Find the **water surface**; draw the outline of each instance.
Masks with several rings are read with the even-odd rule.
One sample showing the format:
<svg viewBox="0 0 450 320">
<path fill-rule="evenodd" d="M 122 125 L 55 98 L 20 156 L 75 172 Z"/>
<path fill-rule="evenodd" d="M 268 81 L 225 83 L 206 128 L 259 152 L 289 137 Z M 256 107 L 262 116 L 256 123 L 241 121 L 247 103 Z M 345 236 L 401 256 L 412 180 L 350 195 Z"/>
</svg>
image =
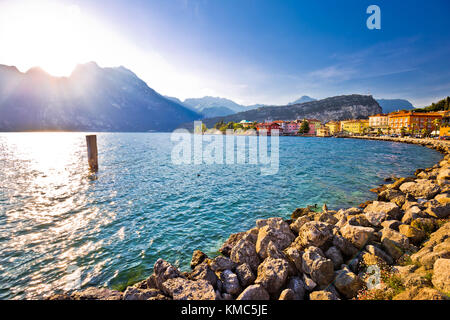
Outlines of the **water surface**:
<svg viewBox="0 0 450 320">
<path fill-rule="evenodd" d="M 415 145 L 366 140 L 284 137 L 280 137 L 280 168 L 277 175 L 263 176 L 258 166 L 246 165 L 173 165 L 170 160 L 172 146 L 169 133 L 103 133 L 98 135 L 100 172 L 95 176 L 90 175 L 87 167 L 85 133 L 5 133 L 0 135 L 0 299 L 38 298 L 55 292 L 93 285 L 119 288 L 148 276 L 156 259 L 161 257 L 187 270 L 193 249 L 199 249 L 213 255 L 229 234 L 253 227 L 256 219 L 279 216 L 287 218 L 295 208 L 317 203 L 320 207 L 325 201 L 330 208 L 355 206 L 375 196 L 368 190 L 381 183 L 385 177 L 392 175 L 411 175 L 416 168 L 431 166 L 442 157 L 438 152 Z"/>
</svg>

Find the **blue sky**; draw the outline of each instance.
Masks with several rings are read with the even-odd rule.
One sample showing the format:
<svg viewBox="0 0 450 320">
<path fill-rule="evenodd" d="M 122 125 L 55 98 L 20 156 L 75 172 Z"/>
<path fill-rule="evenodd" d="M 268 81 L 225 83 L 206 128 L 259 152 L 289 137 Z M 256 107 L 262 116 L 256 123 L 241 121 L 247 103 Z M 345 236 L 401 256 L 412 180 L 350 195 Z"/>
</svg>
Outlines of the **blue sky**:
<svg viewBox="0 0 450 320">
<path fill-rule="evenodd" d="M 190 0 L 132 1 L 94 1 L 75 0 L 58 2 L 76 8 L 114 36 L 97 35 L 99 41 L 112 40 L 102 48 L 111 46 L 110 51 L 86 47 L 80 54 L 80 63 L 95 59 L 101 66 L 125 65 L 146 81 L 148 85 L 163 94 L 184 98 L 209 95 L 226 97 L 245 104 L 261 103 L 270 104 L 284 104 L 306 94 L 318 98 L 351 93 L 371 94 L 378 98 L 407 98 L 417 106 L 426 105 L 450 94 L 450 0 L 415 1 L 344 0 L 338 1 Z M 370 30 L 366 27 L 367 7 L 374 4 L 381 8 L 381 30 Z M 93 37 L 86 32 L 85 37 Z"/>
</svg>

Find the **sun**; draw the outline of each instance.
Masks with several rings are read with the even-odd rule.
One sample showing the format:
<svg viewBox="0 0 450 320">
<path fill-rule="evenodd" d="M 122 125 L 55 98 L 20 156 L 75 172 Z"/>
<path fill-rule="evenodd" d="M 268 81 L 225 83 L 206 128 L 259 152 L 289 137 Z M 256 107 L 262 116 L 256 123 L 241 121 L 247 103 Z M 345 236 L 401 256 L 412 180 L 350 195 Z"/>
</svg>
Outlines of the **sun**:
<svg viewBox="0 0 450 320">
<path fill-rule="evenodd" d="M 106 28 L 80 10 L 79 6 L 48 1 L 25 1 L 20 3 L 0 4 L 0 42 L 2 46 L 0 53 L 0 63 L 15 65 L 24 71 L 32 67 L 38 66 L 54 76 L 68 76 L 77 64 L 102 58 L 114 52 L 114 48 L 120 45 L 120 40 Z"/>
</svg>

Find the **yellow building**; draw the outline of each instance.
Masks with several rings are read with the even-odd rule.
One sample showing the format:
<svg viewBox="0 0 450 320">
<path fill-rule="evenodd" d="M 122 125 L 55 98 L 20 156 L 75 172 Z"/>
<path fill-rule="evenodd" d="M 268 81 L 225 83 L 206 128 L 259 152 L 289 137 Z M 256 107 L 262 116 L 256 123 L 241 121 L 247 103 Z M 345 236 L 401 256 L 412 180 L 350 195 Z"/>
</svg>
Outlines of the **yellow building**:
<svg viewBox="0 0 450 320">
<path fill-rule="evenodd" d="M 367 119 L 365 120 L 349 120 L 341 121 L 341 131 L 352 134 L 360 134 L 364 133 L 367 128 L 369 128 L 369 120 Z"/>
<path fill-rule="evenodd" d="M 327 126 L 329 130 L 329 134 L 333 135 L 339 133 L 341 130 L 340 126 L 340 122 L 338 121 L 331 121 L 333 122 L 329 122 L 326 124 L 326 128 Z"/>
<path fill-rule="evenodd" d="M 319 127 L 316 131 L 316 135 L 319 137 L 330 137 L 330 131 L 328 127 L 326 126 L 323 126 Z"/>
</svg>

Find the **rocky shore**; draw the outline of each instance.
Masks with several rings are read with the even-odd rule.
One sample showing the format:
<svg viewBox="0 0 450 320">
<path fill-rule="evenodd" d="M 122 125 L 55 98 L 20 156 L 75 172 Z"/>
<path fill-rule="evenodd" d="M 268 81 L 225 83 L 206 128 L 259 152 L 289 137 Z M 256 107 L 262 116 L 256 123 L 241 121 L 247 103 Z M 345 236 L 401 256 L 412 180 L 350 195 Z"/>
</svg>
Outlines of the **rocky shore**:
<svg viewBox="0 0 450 320">
<path fill-rule="evenodd" d="M 321 212 L 315 212 L 307 208 L 298 208 L 291 214 L 291 219 L 273 218 L 256 221 L 255 227 L 247 231 L 231 235 L 220 249 L 221 255 L 214 257 L 208 257 L 198 249 L 193 253 L 190 272 L 182 272 L 163 259 L 157 260 L 154 266 L 154 273 L 145 280 L 128 287 L 123 292 L 93 287 L 71 293 L 54 295 L 48 299 L 159 300 L 269 300 L 343 300 L 347 299 L 406 300 L 439 300 L 450 299 L 450 143 L 446 141 L 404 138 L 370 137 L 352 137 L 363 139 L 383 140 L 418 144 L 438 150 L 444 154 L 442 161 L 430 168 L 416 170 L 415 176 L 395 178 L 389 183 L 372 190 L 378 194 L 378 201 L 369 201 L 359 207 L 341 209 L 337 211 L 327 209 L 325 204 Z"/>
</svg>

